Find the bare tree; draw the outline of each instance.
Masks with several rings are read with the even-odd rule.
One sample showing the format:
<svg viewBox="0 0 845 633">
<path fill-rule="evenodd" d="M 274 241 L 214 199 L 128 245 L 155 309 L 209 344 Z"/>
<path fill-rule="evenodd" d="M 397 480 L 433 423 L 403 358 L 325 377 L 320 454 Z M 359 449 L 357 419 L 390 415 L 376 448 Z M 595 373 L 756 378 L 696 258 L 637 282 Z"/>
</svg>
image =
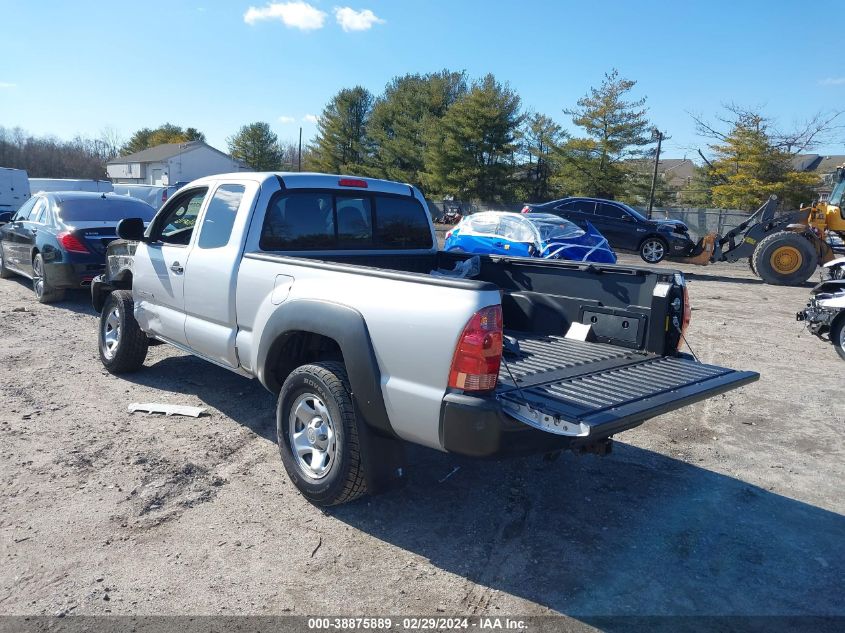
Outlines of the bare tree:
<svg viewBox="0 0 845 633">
<path fill-rule="evenodd" d="M 728 103 L 723 105 L 725 112 L 714 117 L 715 122 L 709 121 L 700 115 L 689 113 L 695 123 L 698 135 L 722 143 L 726 142 L 736 128 L 744 128 L 766 136 L 772 148 L 794 155 L 810 151 L 833 140 L 834 136 L 845 128 L 843 124 L 843 110 L 817 112 L 806 120 L 795 125 L 793 129 L 783 129 L 772 119 L 763 114 L 761 106 L 742 106 L 735 103 Z"/>
</svg>

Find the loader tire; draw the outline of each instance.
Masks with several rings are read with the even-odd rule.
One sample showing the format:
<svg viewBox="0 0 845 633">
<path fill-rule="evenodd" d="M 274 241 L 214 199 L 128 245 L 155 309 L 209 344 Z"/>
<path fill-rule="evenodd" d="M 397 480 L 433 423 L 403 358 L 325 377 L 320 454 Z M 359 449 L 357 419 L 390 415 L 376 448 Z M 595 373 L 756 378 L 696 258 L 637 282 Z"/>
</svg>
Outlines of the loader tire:
<svg viewBox="0 0 845 633">
<path fill-rule="evenodd" d="M 818 265 L 818 256 L 809 239 L 798 233 L 789 231 L 779 231 L 766 237 L 759 242 L 752 255 L 753 262 L 752 269 L 766 283 L 773 285 L 784 285 L 791 286 L 800 285 L 807 281 L 814 273 Z"/>
</svg>

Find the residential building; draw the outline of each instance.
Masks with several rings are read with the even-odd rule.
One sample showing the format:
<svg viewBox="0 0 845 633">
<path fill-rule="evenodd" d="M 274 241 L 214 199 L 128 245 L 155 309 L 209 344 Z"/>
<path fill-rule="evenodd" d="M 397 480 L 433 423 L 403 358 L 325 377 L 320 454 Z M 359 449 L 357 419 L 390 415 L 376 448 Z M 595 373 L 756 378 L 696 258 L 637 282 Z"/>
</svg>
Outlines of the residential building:
<svg viewBox="0 0 845 633">
<path fill-rule="evenodd" d="M 247 169 L 243 164 L 224 153 L 201 141 L 162 144 L 129 155 L 117 157 L 107 163 L 107 173 L 115 184 L 142 184 L 164 186 L 189 181 L 214 174 L 235 172 Z"/>
</svg>

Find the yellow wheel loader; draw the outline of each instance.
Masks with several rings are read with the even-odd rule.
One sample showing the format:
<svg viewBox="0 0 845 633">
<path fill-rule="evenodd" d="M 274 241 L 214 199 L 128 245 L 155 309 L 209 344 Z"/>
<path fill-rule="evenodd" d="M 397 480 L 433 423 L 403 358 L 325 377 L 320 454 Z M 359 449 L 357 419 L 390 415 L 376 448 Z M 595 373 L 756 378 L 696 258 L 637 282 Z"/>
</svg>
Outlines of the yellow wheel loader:
<svg viewBox="0 0 845 633">
<path fill-rule="evenodd" d="M 692 256 L 683 261 L 700 265 L 723 261 L 732 262 L 748 259 L 751 270 L 766 283 L 776 285 L 800 285 L 810 279 L 819 265 L 829 262 L 842 252 L 842 243 L 845 239 L 845 167 L 839 167 L 836 173 L 836 184 L 828 200 L 775 218 L 777 199 L 774 195 L 743 223 L 723 236 L 709 234 L 700 240 Z"/>
</svg>

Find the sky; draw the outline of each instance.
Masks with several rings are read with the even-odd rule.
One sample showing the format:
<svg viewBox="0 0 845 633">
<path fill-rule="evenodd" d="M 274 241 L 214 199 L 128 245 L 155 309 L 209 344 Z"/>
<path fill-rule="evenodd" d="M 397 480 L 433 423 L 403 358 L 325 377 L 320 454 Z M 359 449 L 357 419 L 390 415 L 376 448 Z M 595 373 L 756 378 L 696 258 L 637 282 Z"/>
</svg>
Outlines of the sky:
<svg viewBox="0 0 845 633">
<path fill-rule="evenodd" d="M 707 140 L 697 136 L 690 112 L 712 119 L 726 102 L 759 107 L 786 129 L 819 112 L 845 108 L 845 68 L 839 60 L 838 20 L 840 1 L 731 0 L 653 2 L 644 0 L 590 2 L 509 0 L 313 0 L 266 3 L 254 0 L 147 0 L 132 2 L 33 0 L 0 0 L 0 126 L 68 139 L 78 135 L 97 137 L 108 127 L 127 140 L 136 129 L 168 122 L 203 130 L 209 143 L 225 151 L 227 138 L 248 122 L 267 121 L 282 140 L 296 140 L 301 125 L 305 142 L 316 133 L 316 117 L 337 90 L 360 84 L 378 96 L 391 78 L 407 73 L 448 69 L 465 71 L 471 79 L 491 73 L 518 91 L 526 108 L 547 114 L 568 128 L 572 121 L 563 113 L 613 68 L 636 83 L 632 97 L 646 97 L 651 121 L 672 138 L 664 143 L 664 157 L 694 157 L 696 148 L 706 149 Z M 845 133 L 840 133 L 817 152 L 845 155 Z M 835 34 L 826 50 L 828 24 Z"/>
</svg>

